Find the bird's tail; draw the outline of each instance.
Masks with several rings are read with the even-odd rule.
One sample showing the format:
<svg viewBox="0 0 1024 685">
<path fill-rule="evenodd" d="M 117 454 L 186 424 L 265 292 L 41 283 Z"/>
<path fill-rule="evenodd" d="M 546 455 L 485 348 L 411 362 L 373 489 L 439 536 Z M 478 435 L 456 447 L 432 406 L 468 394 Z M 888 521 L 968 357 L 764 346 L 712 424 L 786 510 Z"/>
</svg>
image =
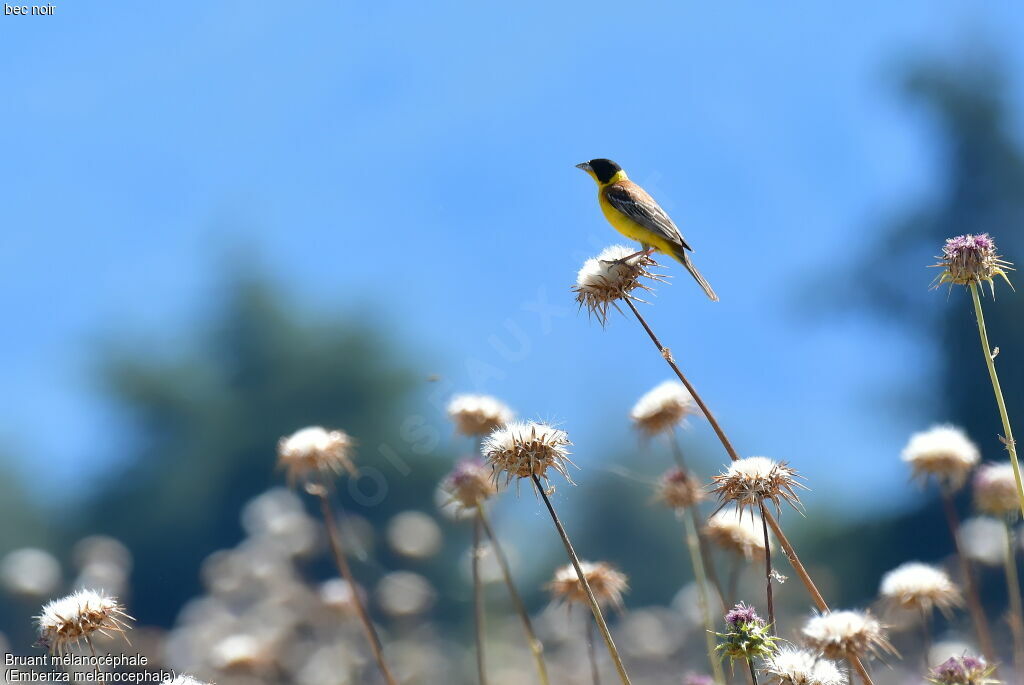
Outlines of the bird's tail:
<svg viewBox="0 0 1024 685">
<path fill-rule="evenodd" d="M 673 255 L 689 272 L 712 301 L 719 301 L 719 298 L 711 286 L 692 263 L 685 248 L 679 248 L 673 251 Z"/>
</svg>

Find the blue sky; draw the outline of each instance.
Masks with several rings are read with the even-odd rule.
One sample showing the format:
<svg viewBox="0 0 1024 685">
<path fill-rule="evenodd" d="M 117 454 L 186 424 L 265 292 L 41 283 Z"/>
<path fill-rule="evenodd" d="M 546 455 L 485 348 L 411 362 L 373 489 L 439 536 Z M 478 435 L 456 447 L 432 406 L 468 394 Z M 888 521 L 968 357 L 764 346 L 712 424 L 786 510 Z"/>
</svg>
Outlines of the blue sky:
<svg viewBox="0 0 1024 685">
<path fill-rule="evenodd" d="M 674 215 L 723 302 L 708 303 L 685 274 L 660 291 L 649 317 L 745 452 L 791 460 L 828 497 L 894 507 L 911 491 L 897 455 L 909 432 L 941 418 L 918 406 L 895 412 L 873 400 L 895 379 L 910 386 L 927 376 L 929 350 L 878 323 L 856 318 L 817 321 L 796 311 L 805 279 L 861 243 L 881 219 L 935 191 L 936 160 L 927 122 L 897 96 L 894 66 L 923 52 L 951 59 L 983 47 L 1006 57 L 1016 78 L 1024 65 L 1024 17 L 1013 2 L 779 3 L 722 7 L 707 3 L 435 3 L 226 2 L 59 3 L 55 17 L 0 17 L 0 50 L 4 66 L 0 300 L 9 325 L 0 345 L 5 364 L 0 435 L 28 478 L 38 481 L 40 459 L 49 482 L 72 484 L 117 455 L 116 423 L 97 398 L 92 364 L 98 341 L 119 332 L 162 340 L 170 347 L 206 313 L 228 253 L 249 251 L 312 309 L 350 311 L 376 306 L 410 344 L 420 344 L 452 387 L 494 392 L 527 415 L 558 418 L 571 433 L 580 459 L 632 441 L 624 413 L 644 390 L 667 378 L 667 370 L 633 321 L 616 317 L 606 331 L 576 313 L 568 289 L 583 258 L 618 239 L 597 212 L 592 182 L 572 165 L 597 155 L 618 159 Z M 510 330 L 527 331 L 528 347 L 504 358 L 491 337 L 517 344 Z M 529 308 L 540 294 L 563 311 L 545 325 Z M 705 425 L 692 431 L 718 457 Z M 473 369 L 497 369 L 475 388 Z"/>
</svg>

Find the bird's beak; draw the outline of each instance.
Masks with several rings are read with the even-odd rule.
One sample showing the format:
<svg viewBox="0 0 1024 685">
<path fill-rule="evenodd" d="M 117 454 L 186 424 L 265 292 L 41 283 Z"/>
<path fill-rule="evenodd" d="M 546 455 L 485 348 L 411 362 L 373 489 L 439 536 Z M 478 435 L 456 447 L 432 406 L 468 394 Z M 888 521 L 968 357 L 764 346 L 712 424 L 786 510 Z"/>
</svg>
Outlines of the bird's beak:
<svg viewBox="0 0 1024 685">
<path fill-rule="evenodd" d="M 590 164 L 585 162 L 575 165 L 577 168 L 589 173 L 592 171 Z"/>
</svg>

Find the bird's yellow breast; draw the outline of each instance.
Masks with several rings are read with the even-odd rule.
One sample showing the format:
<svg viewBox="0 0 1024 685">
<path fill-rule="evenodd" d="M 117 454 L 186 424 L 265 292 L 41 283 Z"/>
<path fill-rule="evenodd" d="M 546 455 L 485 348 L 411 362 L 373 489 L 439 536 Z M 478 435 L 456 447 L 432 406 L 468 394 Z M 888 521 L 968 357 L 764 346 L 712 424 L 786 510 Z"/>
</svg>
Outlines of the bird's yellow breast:
<svg viewBox="0 0 1024 685">
<path fill-rule="evenodd" d="M 602 186 L 598 193 L 600 207 L 606 219 L 618 232 L 631 239 L 656 248 L 663 253 L 671 254 L 672 250 L 661 236 L 631 219 L 608 202 L 603 191 L 606 186 Z"/>
</svg>

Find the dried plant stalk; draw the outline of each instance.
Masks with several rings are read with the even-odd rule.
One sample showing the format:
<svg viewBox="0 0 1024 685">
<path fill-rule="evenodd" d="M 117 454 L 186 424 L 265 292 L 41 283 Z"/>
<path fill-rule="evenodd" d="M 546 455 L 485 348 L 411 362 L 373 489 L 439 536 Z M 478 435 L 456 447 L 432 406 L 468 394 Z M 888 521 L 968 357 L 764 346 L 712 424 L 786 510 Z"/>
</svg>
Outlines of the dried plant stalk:
<svg viewBox="0 0 1024 685">
<path fill-rule="evenodd" d="M 699 394 L 679 368 L 668 349 L 663 346 L 657 336 L 631 300 L 626 297 L 625 301 L 669 366 L 690 393 L 719 439 L 732 461 L 739 461 L 740 457 L 718 422 Z M 829 611 L 829 607 L 804 567 L 791 544 L 772 513 L 766 508 L 764 512 L 764 519 L 772 529 L 792 566 L 804 585 L 818 609 L 822 611 Z M 859 657 L 851 657 L 849 661 L 866 685 L 873 685 L 873 681 Z"/>
</svg>

